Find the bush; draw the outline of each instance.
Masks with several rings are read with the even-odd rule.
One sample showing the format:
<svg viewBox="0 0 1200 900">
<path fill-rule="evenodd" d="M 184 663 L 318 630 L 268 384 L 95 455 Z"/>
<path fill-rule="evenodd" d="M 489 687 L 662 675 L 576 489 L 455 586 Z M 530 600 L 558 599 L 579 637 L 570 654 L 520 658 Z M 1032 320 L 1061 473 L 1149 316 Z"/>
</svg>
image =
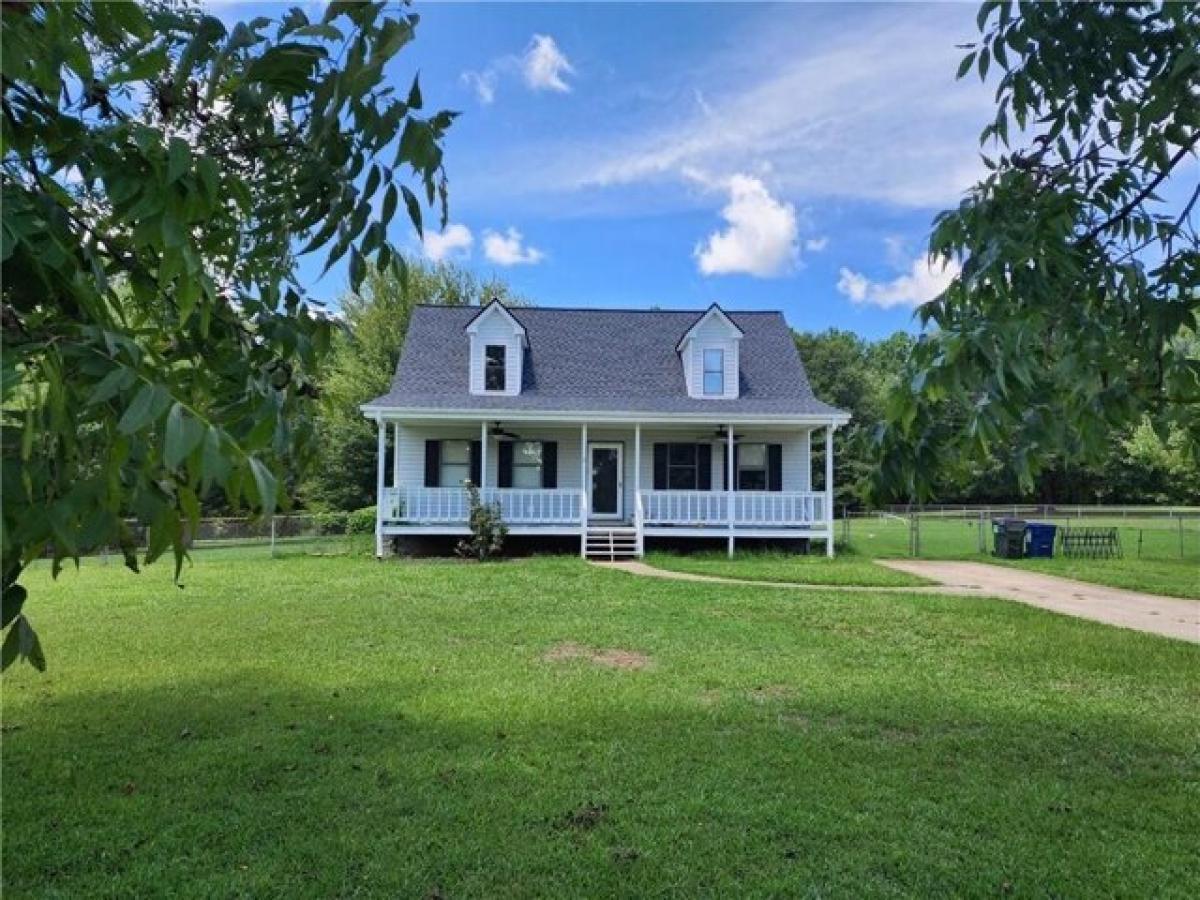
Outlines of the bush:
<svg viewBox="0 0 1200 900">
<path fill-rule="evenodd" d="M 458 543 L 455 550 L 459 555 L 480 561 L 484 561 L 500 554 L 507 534 L 507 529 L 502 520 L 499 504 L 486 504 L 481 501 L 479 490 L 471 481 L 467 480 L 463 484 L 468 493 L 470 509 L 469 517 L 470 537 Z"/>
<path fill-rule="evenodd" d="M 376 522 L 377 506 L 369 506 L 346 513 L 345 534 L 374 534 Z"/>
</svg>

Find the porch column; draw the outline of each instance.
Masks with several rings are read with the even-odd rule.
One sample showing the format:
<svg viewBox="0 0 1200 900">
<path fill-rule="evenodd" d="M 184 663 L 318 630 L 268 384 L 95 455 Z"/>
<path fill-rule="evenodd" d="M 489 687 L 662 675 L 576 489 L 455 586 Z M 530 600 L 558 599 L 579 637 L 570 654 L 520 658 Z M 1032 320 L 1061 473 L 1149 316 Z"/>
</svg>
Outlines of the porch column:
<svg viewBox="0 0 1200 900">
<path fill-rule="evenodd" d="M 377 443 L 377 468 L 376 539 L 376 558 L 383 559 L 383 525 L 385 481 L 386 431 L 386 425 L 381 417 L 377 421 L 378 432 Z"/>
<path fill-rule="evenodd" d="M 580 493 L 581 501 L 580 524 L 581 529 L 580 536 L 581 541 L 580 548 L 581 556 L 586 558 L 587 527 L 589 500 L 590 491 L 588 485 L 588 426 L 584 422 L 581 426 L 580 451 Z"/>
<path fill-rule="evenodd" d="M 734 450 L 735 442 L 733 425 L 727 425 L 726 470 L 726 488 L 728 531 L 727 552 L 729 557 L 734 556 L 735 539 L 734 535 L 735 519 L 735 486 Z"/>
<path fill-rule="evenodd" d="M 477 486 L 481 492 L 485 490 L 488 464 L 488 432 L 486 420 L 482 420 L 481 425 L 480 469 L 479 483 Z"/>
<path fill-rule="evenodd" d="M 400 444 L 401 426 L 399 422 L 393 423 L 393 446 L 392 487 L 396 488 L 400 487 L 400 475 L 401 469 L 399 451 Z"/>
<path fill-rule="evenodd" d="M 643 555 L 643 545 L 641 505 L 640 486 L 641 454 L 641 430 L 640 423 L 635 423 L 634 460 L 634 514 L 639 558 Z"/>
<path fill-rule="evenodd" d="M 833 484 L 834 465 L 833 460 L 833 439 L 834 427 L 831 423 L 825 430 L 825 492 L 827 539 L 826 544 L 827 556 L 831 559 L 834 555 L 834 538 L 833 505 L 834 501 Z"/>
</svg>

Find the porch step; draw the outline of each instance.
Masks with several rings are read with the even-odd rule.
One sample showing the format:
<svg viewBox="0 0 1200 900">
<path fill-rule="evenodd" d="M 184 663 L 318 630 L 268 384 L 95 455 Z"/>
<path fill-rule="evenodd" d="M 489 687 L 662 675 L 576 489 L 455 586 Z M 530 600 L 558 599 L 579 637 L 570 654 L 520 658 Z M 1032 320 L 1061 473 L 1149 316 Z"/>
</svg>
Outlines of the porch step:
<svg viewBox="0 0 1200 900">
<path fill-rule="evenodd" d="M 637 558 L 639 547 L 636 527 L 621 526 L 607 527 L 597 527 L 589 526 L 585 534 L 584 547 L 584 556 L 589 559 L 605 559 L 609 560 Z"/>
</svg>

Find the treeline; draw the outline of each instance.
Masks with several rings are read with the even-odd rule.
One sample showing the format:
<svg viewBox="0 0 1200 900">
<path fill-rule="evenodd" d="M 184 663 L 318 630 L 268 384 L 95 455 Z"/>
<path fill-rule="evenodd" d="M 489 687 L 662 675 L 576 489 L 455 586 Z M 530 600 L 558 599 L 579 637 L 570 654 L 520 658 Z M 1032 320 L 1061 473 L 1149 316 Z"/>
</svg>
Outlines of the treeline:
<svg viewBox="0 0 1200 900">
<path fill-rule="evenodd" d="M 947 454 L 939 458 L 935 474 L 935 502 L 973 504 L 1013 502 L 1104 504 L 1200 504 L 1200 466 L 1187 453 L 1185 435 L 1176 430 L 1160 437 L 1146 422 L 1110 438 L 1103 458 L 1085 463 L 1067 460 L 1055 453 L 1029 490 L 1021 490 L 1016 473 L 1019 455 L 1040 453 L 1037 445 L 1015 443 L 997 448 L 984 465 Z M 874 440 L 876 428 L 885 417 L 892 388 L 904 377 L 905 364 L 917 339 L 903 331 L 873 342 L 847 331 L 832 329 L 821 332 L 796 332 L 795 339 L 815 392 L 820 398 L 852 413 L 852 423 L 834 439 L 839 502 L 863 506 L 870 474 L 878 464 L 880 451 Z M 963 401 L 947 400 L 939 406 L 942 433 L 966 426 L 969 417 Z"/>
</svg>

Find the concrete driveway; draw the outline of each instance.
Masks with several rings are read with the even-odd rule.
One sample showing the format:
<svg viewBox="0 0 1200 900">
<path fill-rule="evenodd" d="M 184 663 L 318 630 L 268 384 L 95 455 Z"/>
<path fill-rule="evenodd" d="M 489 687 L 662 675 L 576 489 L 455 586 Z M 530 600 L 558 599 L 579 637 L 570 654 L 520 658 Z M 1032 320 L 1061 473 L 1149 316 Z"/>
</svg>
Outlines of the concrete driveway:
<svg viewBox="0 0 1200 900">
<path fill-rule="evenodd" d="M 1166 597 L 1104 586 L 1007 567 L 982 563 L 914 560 L 875 560 L 878 564 L 936 581 L 937 585 L 920 587 L 871 587 L 758 581 L 657 569 L 638 560 L 593 563 L 598 567 L 623 571 L 633 575 L 687 581 L 834 592 L 909 593 L 987 596 L 1008 599 L 1065 614 L 1200 644 L 1200 601 Z"/>
<path fill-rule="evenodd" d="M 1061 613 L 1174 638 L 1200 643 L 1200 601 L 1166 597 L 1082 582 L 1070 579 L 985 563 L 914 560 L 877 560 L 878 564 L 933 580 L 945 587 L 967 594 L 979 594 L 1005 598 Z"/>
</svg>

